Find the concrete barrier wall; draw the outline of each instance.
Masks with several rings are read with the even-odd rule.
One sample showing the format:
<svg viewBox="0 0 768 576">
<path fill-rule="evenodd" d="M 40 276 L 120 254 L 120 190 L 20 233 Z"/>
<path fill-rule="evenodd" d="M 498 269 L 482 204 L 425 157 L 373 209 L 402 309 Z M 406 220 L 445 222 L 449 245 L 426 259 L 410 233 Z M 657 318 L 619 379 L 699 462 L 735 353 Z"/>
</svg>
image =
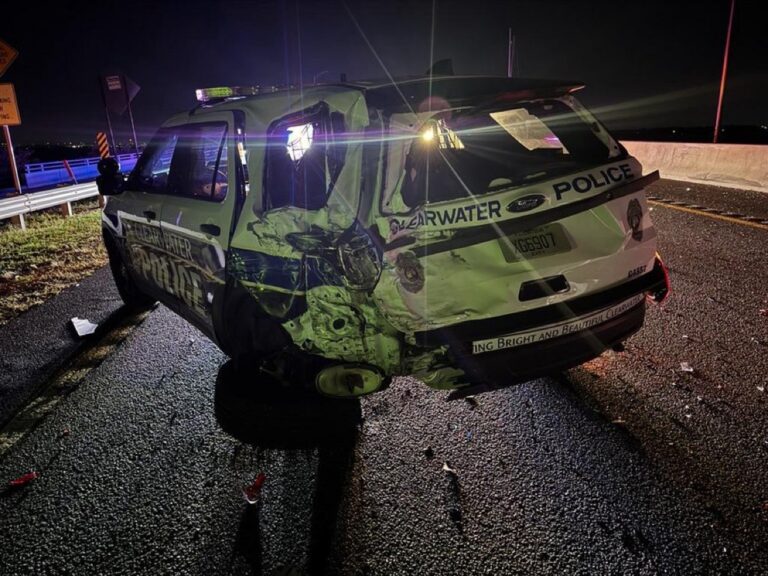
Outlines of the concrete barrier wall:
<svg viewBox="0 0 768 576">
<path fill-rule="evenodd" d="M 621 141 L 629 152 L 640 161 L 645 173 L 659 169 L 662 178 L 666 178 L 713 185 L 768 192 L 768 145 L 710 144 L 662 142 L 649 142 Z"/>
</svg>

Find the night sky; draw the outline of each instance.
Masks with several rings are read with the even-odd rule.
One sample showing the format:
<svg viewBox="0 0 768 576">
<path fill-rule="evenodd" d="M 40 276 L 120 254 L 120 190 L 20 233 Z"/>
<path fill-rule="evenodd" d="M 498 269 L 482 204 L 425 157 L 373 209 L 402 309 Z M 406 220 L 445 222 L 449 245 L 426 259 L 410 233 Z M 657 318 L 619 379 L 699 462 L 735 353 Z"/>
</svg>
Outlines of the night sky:
<svg viewBox="0 0 768 576">
<path fill-rule="evenodd" d="M 338 80 L 343 71 L 350 80 L 386 77 L 381 64 L 394 76 L 422 74 L 433 60 L 452 57 L 456 74 L 506 74 L 507 29 L 512 26 L 516 43 L 516 76 L 573 79 L 587 83 L 580 96 L 611 128 L 712 125 L 716 107 L 730 0 L 687 2 L 669 0 L 615 1 L 437 1 L 434 6 L 434 48 L 431 57 L 432 1 L 326 1 L 137 2 L 103 0 L 92 2 L 52 2 L 17 1 L 3 3 L 0 37 L 21 53 L 0 82 L 14 82 L 24 125 L 12 129 L 15 143 L 92 141 L 96 131 L 107 128 L 96 75 L 112 70 L 123 71 L 142 87 L 132 106 L 141 142 L 170 114 L 193 107 L 195 87 L 258 84 L 264 86 Z M 760 2 L 737 1 L 722 124 L 768 125 L 768 39 Z M 116 131 L 127 133 L 127 117 L 115 119 Z"/>
</svg>

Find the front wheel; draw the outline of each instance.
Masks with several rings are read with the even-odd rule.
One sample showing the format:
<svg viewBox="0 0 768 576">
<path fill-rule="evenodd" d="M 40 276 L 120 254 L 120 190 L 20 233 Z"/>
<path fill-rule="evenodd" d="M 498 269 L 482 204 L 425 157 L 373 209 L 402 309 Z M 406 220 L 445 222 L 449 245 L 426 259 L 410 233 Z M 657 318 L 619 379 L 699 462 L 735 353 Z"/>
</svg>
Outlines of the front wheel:
<svg viewBox="0 0 768 576">
<path fill-rule="evenodd" d="M 108 255 L 110 268 L 117 288 L 123 302 L 130 309 L 136 311 L 145 311 L 155 306 L 156 300 L 145 294 L 140 290 L 132 278 L 123 258 L 112 242 L 105 238 L 105 242 Z"/>
</svg>

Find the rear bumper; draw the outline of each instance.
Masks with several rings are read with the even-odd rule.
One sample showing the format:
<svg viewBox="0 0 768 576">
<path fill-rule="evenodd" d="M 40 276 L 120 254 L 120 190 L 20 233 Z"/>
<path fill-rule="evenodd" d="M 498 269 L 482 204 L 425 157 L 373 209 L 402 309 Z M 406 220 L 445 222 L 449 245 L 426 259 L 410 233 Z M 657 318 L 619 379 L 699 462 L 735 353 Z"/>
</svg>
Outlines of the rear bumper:
<svg viewBox="0 0 768 576">
<path fill-rule="evenodd" d="M 451 394 L 450 399 L 500 388 L 531 379 L 559 372 L 581 364 L 598 356 L 608 348 L 623 341 L 636 332 L 643 326 L 646 302 L 642 300 L 638 305 L 617 317 L 586 330 L 525 346 L 476 355 L 471 355 L 471 347 L 463 344 L 455 345 L 450 348 L 456 366 L 460 367 L 475 384 L 455 391 Z"/>
<path fill-rule="evenodd" d="M 446 345 L 454 346 L 458 343 L 469 342 L 528 330 L 584 316 L 642 293 L 654 295 L 667 292 L 668 280 L 662 263 L 658 257 L 651 272 L 613 287 L 572 299 L 560 304 L 555 304 L 522 312 L 487 319 L 470 321 L 434 330 L 417 332 L 413 335 L 418 346 L 430 347 Z"/>
</svg>

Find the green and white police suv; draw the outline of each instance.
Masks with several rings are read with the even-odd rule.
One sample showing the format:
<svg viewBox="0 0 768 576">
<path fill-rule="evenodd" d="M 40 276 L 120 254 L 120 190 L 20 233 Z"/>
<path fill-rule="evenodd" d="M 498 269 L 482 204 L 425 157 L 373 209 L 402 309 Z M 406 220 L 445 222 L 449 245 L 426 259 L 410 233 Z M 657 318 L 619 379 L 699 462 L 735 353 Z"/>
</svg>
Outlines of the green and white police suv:
<svg viewBox="0 0 768 576">
<path fill-rule="evenodd" d="M 103 233 L 115 279 L 126 305 L 142 308 L 159 300 L 207 334 L 221 349 L 251 370 L 253 387 L 268 373 L 268 380 L 337 397 L 355 397 L 384 388 L 394 375 L 414 375 L 432 388 L 468 394 L 573 367 L 622 342 L 643 325 L 646 300 L 662 301 L 668 290 L 667 274 L 656 252 L 656 236 L 642 189 L 658 178 L 658 172 L 643 176 L 641 166 L 573 96 L 582 85 L 565 82 L 469 76 L 432 76 L 393 82 L 365 82 L 316 85 L 302 89 L 215 88 L 197 91 L 198 107 L 170 118 L 154 135 L 131 173 L 123 178 L 115 161 L 102 161 L 99 190 L 109 197 L 103 212 Z"/>
</svg>

